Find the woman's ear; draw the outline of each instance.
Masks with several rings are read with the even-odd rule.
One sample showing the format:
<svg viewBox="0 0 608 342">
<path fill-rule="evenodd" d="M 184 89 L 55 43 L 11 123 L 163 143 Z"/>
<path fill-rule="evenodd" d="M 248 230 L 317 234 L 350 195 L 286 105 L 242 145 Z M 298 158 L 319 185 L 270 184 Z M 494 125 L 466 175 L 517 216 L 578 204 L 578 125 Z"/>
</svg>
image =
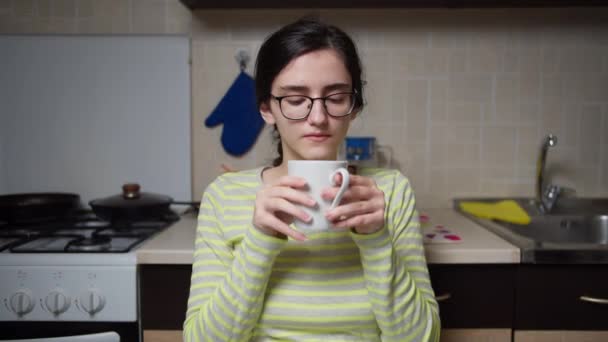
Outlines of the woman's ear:
<svg viewBox="0 0 608 342">
<path fill-rule="evenodd" d="M 260 112 L 263 119 L 267 124 L 272 125 L 276 123 L 275 117 L 274 116 L 270 109 L 269 103 L 268 102 L 264 102 L 260 104 Z"/>
</svg>

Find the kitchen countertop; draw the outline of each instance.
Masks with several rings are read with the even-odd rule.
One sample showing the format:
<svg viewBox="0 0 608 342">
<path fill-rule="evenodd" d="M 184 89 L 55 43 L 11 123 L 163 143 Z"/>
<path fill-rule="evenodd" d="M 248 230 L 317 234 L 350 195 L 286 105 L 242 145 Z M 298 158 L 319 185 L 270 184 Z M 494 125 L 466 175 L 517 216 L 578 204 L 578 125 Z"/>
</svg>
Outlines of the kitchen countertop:
<svg viewBox="0 0 608 342">
<path fill-rule="evenodd" d="M 520 263 L 520 252 L 518 248 L 451 209 L 428 209 L 420 211 L 431 219 L 425 225 L 442 225 L 463 239 L 457 243 L 434 243 L 425 245 L 427 263 L 439 264 Z M 193 253 L 196 224 L 196 216 L 184 216 L 177 222 L 142 245 L 136 252 L 138 264 L 191 264 L 193 260 Z"/>
</svg>

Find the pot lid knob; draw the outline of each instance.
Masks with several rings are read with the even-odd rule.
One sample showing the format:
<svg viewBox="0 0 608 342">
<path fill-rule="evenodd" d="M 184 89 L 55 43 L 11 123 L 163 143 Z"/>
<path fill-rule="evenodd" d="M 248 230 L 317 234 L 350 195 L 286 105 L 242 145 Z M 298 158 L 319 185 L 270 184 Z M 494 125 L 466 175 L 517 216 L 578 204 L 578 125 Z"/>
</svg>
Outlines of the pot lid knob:
<svg viewBox="0 0 608 342">
<path fill-rule="evenodd" d="M 123 193 L 123 197 L 126 199 L 135 199 L 140 197 L 140 185 L 136 183 L 127 183 L 122 186 Z"/>
</svg>

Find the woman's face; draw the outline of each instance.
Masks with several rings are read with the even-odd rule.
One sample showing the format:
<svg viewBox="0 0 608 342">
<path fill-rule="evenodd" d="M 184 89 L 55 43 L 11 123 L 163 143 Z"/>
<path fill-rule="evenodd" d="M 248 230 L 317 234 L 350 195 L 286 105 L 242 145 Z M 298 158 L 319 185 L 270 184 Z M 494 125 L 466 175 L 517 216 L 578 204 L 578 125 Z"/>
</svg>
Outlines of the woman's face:
<svg viewBox="0 0 608 342">
<path fill-rule="evenodd" d="M 271 98 L 268 102 L 261 105 L 260 110 L 265 121 L 269 124 L 276 124 L 280 134 L 283 151 L 283 160 L 303 159 L 312 160 L 336 160 L 338 149 L 348 130 L 351 120 L 356 116 L 355 112 L 347 116 L 336 118 L 328 115 L 321 100 L 314 101 L 312 109 L 306 119 L 296 121 L 285 118 L 282 114 L 277 100 Z M 313 98 L 322 97 L 341 92 L 351 92 L 353 88 L 351 77 L 341 58 L 334 49 L 325 49 L 307 53 L 292 60 L 277 76 L 274 80 L 271 89 L 271 94 L 278 97 L 290 95 L 305 95 Z"/>
</svg>

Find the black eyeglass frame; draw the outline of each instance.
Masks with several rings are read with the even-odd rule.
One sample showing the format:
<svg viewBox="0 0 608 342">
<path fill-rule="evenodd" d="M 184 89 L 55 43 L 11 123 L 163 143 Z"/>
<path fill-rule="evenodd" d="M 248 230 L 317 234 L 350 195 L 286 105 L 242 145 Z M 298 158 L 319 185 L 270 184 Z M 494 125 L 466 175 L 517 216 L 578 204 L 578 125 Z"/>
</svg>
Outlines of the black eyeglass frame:
<svg viewBox="0 0 608 342">
<path fill-rule="evenodd" d="M 355 106 L 357 91 L 353 90 L 352 92 L 343 92 L 333 93 L 326 96 L 322 97 L 313 98 L 305 95 L 293 95 L 277 96 L 270 94 L 271 98 L 278 101 L 281 113 L 286 119 L 294 121 L 299 121 L 306 120 L 310 114 L 316 100 L 322 100 L 322 104 L 325 111 L 330 117 L 336 118 L 340 118 L 345 117 L 351 114 L 355 110 Z M 301 118 L 294 119 L 289 117 L 284 114 L 281 103 L 284 98 L 293 97 L 297 97 L 303 97 L 309 99 L 311 104 L 307 114 Z M 342 115 L 334 115 L 330 114 L 327 108 L 326 104 L 326 100 L 330 97 L 336 95 L 341 95 L 343 94 L 347 94 L 351 95 L 352 102 L 351 107 L 347 113 Z"/>
</svg>

